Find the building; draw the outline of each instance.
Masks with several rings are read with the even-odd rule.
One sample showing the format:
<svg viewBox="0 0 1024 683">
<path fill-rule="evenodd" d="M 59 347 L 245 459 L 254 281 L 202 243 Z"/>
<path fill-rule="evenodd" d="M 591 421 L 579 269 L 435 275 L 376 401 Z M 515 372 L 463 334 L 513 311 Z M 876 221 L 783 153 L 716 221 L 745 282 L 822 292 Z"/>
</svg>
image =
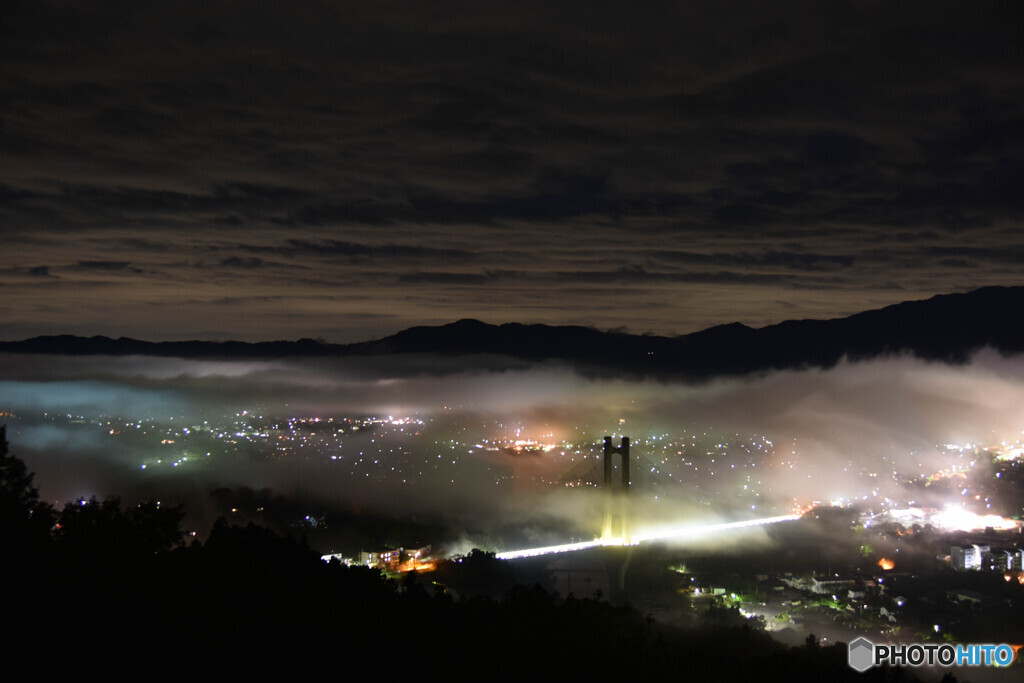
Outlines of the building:
<svg viewBox="0 0 1024 683">
<path fill-rule="evenodd" d="M 983 557 L 985 553 L 989 553 L 991 549 L 988 545 L 976 545 L 954 546 L 951 549 L 951 562 L 953 569 L 960 571 L 975 570 L 980 570 L 982 567 Z"/>
<path fill-rule="evenodd" d="M 856 587 L 857 583 L 856 579 L 852 577 L 813 577 L 810 588 L 811 591 L 817 594 L 836 594 Z"/>
<path fill-rule="evenodd" d="M 1001 551 L 985 552 L 982 555 L 981 569 L 988 571 L 996 571 L 1001 572 L 1007 570 L 1008 553 Z"/>
</svg>

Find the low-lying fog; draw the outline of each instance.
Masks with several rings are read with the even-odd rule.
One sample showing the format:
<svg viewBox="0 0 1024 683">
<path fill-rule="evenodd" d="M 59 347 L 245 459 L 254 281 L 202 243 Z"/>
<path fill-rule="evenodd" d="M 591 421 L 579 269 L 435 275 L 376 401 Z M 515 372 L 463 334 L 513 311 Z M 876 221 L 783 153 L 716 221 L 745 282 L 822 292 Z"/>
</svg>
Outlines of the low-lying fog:
<svg viewBox="0 0 1024 683">
<path fill-rule="evenodd" d="M 495 518 L 505 523 L 565 520 L 567 529 L 586 529 L 601 507 L 593 491 L 549 485 L 570 467 L 551 453 L 521 456 L 472 448 L 483 439 L 531 439 L 546 443 L 597 444 L 605 434 L 631 435 L 636 463 L 648 438 L 765 439 L 774 445 L 770 460 L 758 470 L 764 510 L 795 500 L 864 496 L 863 483 L 853 472 L 878 469 L 878 494 L 886 496 L 900 487 L 890 473 L 934 472 L 955 461 L 946 444 L 988 444 L 1020 439 L 1024 423 L 1024 361 L 983 350 L 966 366 L 946 366 L 904 357 L 694 384 L 586 378 L 558 365 L 529 366 L 496 358 L 492 369 L 459 370 L 458 360 L 425 358 L 323 359 L 268 361 L 204 361 L 141 357 L 0 356 L 0 424 L 7 423 L 11 451 L 29 463 L 43 498 L 57 503 L 85 496 L 162 497 L 200 514 L 214 488 L 245 486 L 332 504 L 352 504 L 388 512 L 412 510 L 450 520 Z M 409 417 L 422 422 L 419 437 L 389 436 L 412 460 L 457 455 L 458 475 L 445 485 L 424 479 L 418 486 L 358 477 L 323 455 L 271 457 L 251 447 L 229 456 L 215 453 L 201 467 L 143 468 L 138 464 L 169 450 L 157 440 L 117 438 L 94 424 L 101 418 L 119 428 L 132 420 L 163 425 L 227 424 L 242 410 L 270 421 L 288 418 Z M 659 515 L 684 517 L 698 507 L 680 491 L 659 487 Z M 516 485 L 495 486 L 495 470 L 518 474 Z M 699 462 L 712 456 L 690 449 L 684 457 Z M 703 506 L 699 519 L 718 519 L 717 512 Z"/>
</svg>

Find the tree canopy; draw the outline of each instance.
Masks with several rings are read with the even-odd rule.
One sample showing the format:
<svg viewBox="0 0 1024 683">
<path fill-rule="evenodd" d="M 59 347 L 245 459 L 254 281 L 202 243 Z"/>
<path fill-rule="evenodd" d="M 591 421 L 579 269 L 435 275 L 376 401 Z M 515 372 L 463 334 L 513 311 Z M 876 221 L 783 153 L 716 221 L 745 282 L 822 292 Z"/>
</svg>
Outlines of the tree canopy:
<svg viewBox="0 0 1024 683">
<path fill-rule="evenodd" d="M 54 512 L 51 506 L 39 500 L 39 491 L 34 484 L 34 473 L 30 473 L 22 460 L 10 454 L 6 433 L 6 427 L 0 427 L 0 533 L 7 543 L 19 546 L 42 542 L 47 538 L 54 523 Z"/>
</svg>

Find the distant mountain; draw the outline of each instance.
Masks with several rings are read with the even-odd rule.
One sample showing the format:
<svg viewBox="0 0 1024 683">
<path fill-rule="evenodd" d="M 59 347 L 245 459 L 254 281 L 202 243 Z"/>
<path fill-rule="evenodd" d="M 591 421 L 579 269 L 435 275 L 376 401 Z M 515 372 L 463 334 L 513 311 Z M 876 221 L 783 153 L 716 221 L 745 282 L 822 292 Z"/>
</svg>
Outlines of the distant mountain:
<svg viewBox="0 0 1024 683">
<path fill-rule="evenodd" d="M 722 375 L 739 375 L 774 369 L 833 366 L 841 359 L 861 360 L 892 354 L 912 354 L 923 359 L 957 363 L 965 362 L 974 351 L 986 346 L 1008 354 L 1024 352 L 1024 287 L 990 287 L 963 294 L 939 295 L 927 300 L 906 302 L 840 319 L 788 321 L 756 330 L 736 322 L 673 338 L 599 331 L 584 327 L 511 324 L 492 325 L 469 319 L 434 327 L 414 327 L 379 340 L 346 345 L 328 344 L 308 339 L 254 343 L 189 341 L 156 343 L 124 338 L 58 336 L 40 337 L 19 342 L 0 342 L 0 352 L 75 355 L 147 355 L 192 358 L 262 358 L 423 354 L 464 357 L 469 366 L 475 365 L 472 357 L 503 356 L 529 361 L 555 360 L 569 363 L 585 373 L 620 374 L 700 380 Z"/>
</svg>

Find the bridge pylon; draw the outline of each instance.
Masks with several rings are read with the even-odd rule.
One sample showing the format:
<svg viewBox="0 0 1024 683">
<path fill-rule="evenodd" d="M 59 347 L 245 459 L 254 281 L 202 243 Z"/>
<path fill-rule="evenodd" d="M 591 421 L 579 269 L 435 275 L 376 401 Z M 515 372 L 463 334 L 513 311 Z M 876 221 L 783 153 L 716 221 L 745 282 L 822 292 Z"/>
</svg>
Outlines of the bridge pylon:
<svg viewBox="0 0 1024 683">
<path fill-rule="evenodd" d="M 630 486 L 630 461 L 629 456 L 630 442 L 629 437 L 622 437 L 619 447 L 612 446 L 612 437 L 605 435 L 603 454 L 603 483 L 605 490 L 605 513 L 602 528 L 602 538 L 627 538 L 625 498 Z M 621 458 L 621 481 L 618 488 L 613 486 L 613 464 L 612 459 L 615 454 L 619 454 Z"/>
</svg>

